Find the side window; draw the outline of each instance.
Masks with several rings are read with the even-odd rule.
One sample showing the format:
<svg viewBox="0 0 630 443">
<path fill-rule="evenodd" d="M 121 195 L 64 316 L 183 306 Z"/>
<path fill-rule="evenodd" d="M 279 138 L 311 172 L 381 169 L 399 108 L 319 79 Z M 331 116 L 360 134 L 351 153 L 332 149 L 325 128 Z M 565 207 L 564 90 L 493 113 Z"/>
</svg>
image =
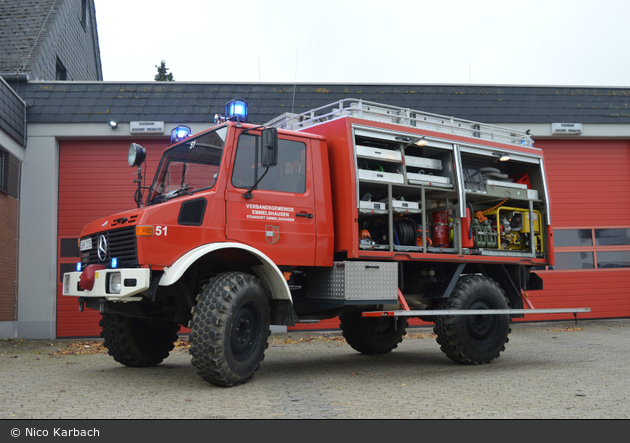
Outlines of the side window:
<svg viewBox="0 0 630 443">
<path fill-rule="evenodd" d="M 306 189 L 306 145 L 302 142 L 279 139 L 278 144 L 278 165 L 271 167 L 265 175 L 266 168 L 260 165 L 261 151 L 260 136 L 243 133 L 239 138 L 232 178 L 232 184 L 238 188 L 250 188 L 256 181 L 262 177 L 256 189 L 263 190 L 293 193 L 304 193 Z"/>
</svg>

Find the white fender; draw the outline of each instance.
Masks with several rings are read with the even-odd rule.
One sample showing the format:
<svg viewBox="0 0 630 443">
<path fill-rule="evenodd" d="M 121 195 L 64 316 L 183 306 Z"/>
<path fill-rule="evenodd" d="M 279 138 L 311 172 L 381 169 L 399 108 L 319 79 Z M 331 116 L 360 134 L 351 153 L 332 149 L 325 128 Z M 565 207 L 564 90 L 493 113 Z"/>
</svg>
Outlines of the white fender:
<svg viewBox="0 0 630 443">
<path fill-rule="evenodd" d="M 215 251 L 223 249 L 240 249 L 251 253 L 257 257 L 263 264 L 253 268 L 257 275 L 271 292 L 273 299 L 287 299 L 292 301 L 291 294 L 286 280 L 283 274 L 273 261 L 260 251 L 250 246 L 244 244 L 232 242 L 220 242 L 200 246 L 186 253 L 173 263 L 173 265 L 164 269 L 164 273 L 159 282 L 159 286 L 169 286 L 177 282 L 191 265 L 199 259 L 204 256 Z"/>
</svg>

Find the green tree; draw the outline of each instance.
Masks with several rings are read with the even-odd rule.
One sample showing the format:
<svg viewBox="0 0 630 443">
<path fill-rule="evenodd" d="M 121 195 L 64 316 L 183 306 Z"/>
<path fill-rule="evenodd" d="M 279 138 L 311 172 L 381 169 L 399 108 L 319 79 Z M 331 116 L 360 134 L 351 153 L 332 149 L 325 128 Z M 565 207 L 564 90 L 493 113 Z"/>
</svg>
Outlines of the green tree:
<svg viewBox="0 0 630 443">
<path fill-rule="evenodd" d="M 165 67 L 165 62 L 166 61 L 162 60 L 160 66 L 156 65 L 155 66 L 157 69 L 157 73 L 154 78 L 155 81 L 174 81 L 173 74 L 171 73 L 166 73 L 169 69 Z"/>
</svg>

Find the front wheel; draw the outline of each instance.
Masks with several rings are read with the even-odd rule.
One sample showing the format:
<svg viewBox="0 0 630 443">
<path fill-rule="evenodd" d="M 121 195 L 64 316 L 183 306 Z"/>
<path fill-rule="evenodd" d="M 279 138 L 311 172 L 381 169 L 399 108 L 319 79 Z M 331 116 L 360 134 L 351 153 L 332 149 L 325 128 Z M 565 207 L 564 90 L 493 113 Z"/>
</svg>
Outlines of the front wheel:
<svg viewBox="0 0 630 443">
<path fill-rule="evenodd" d="M 193 311 L 190 340 L 191 344 L 192 363 L 198 375 L 208 382 L 217 386 L 230 387 L 247 382 L 259 367 L 264 355 L 269 334 L 270 315 L 268 301 L 261 283 L 252 275 L 240 272 L 228 272 L 215 277 L 205 284 L 197 298 L 197 304 Z"/>
<path fill-rule="evenodd" d="M 510 326 L 510 317 L 506 314 L 492 314 L 488 315 L 479 314 L 473 315 L 436 316 L 434 331 L 437 336 L 437 341 L 441 346 L 441 350 L 453 361 L 466 364 L 487 364 L 499 357 L 500 353 L 505 350 L 505 344 L 509 341 L 508 336 L 511 331 Z M 472 310 L 507 309 L 508 305 L 503 291 L 496 282 L 486 277 L 477 275 L 463 276 L 458 282 L 450 297 L 441 305 L 441 309 L 456 310 Z"/>
<path fill-rule="evenodd" d="M 342 313 L 339 317 L 341 330 L 346 341 L 353 349 L 364 354 L 385 354 L 396 348 L 401 341 L 405 333 L 408 323 L 404 317 L 362 317 L 362 312 L 358 310 L 353 310 Z"/>
<path fill-rule="evenodd" d="M 181 327 L 176 323 L 162 320 L 154 320 L 122 316 L 117 314 L 103 314 L 99 324 L 102 328 L 101 336 L 104 340 L 104 345 L 115 361 L 129 367 L 150 367 L 158 364 L 168 357 L 178 338 L 177 333 Z"/>
</svg>

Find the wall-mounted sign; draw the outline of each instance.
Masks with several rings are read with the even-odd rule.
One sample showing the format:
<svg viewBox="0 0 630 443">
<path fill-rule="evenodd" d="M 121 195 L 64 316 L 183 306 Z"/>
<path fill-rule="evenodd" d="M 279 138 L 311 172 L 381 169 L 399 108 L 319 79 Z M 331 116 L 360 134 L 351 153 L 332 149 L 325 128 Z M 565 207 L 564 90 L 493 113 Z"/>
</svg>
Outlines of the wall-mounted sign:
<svg viewBox="0 0 630 443">
<path fill-rule="evenodd" d="M 130 121 L 130 132 L 133 134 L 145 134 L 149 133 L 154 134 L 164 134 L 164 121 Z"/>
<path fill-rule="evenodd" d="M 552 134 L 556 135 L 580 135 L 582 132 L 582 123 L 552 123 Z"/>
</svg>

